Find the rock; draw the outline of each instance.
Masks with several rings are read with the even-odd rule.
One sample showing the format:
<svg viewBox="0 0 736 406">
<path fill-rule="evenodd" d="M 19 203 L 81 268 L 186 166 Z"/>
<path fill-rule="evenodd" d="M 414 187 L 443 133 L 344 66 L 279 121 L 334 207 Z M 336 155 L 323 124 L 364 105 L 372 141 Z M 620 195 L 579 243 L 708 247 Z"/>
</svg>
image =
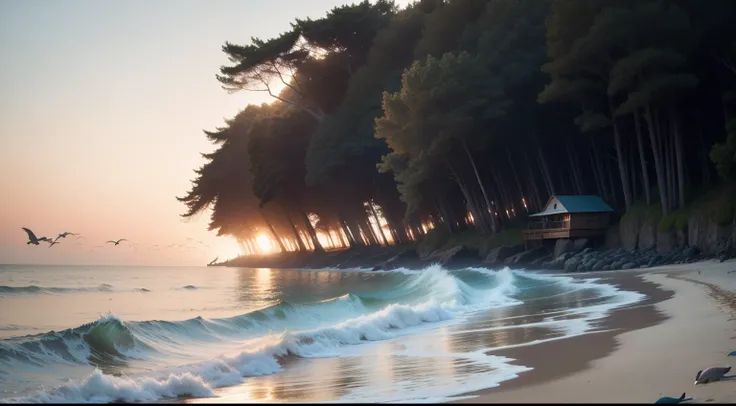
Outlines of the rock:
<svg viewBox="0 0 736 406">
<path fill-rule="evenodd" d="M 461 246 L 456 246 L 443 251 L 437 250 L 433 251 L 426 259 L 432 262 L 437 262 L 443 264 L 447 263 L 452 257 L 464 248 Z"/>
<path fill-rule="evenodd" d="M 628 250 L 632 250 L 638 246 L 639 233 L 641 229 L 641 220 L 640 216 L 628 215 L 623 215 L 619 224 L 619 232 L 622 248 Z"/>
<path fill-rule="evenodd" d="M 621 268 L 625 261 L 617 260 L 610 265 L 610 269 L 621 269 Z"/>
<path fill-rule="evenodd" d="M 697 257 L 700 253 L 701 251 L 698 247 L 694 246 L 690 246 L 683 251 L 681 255 L 685 258 L 693 258 Z"/>
<path fill-rule="evenodd" d="M 641 269 L 645 269 L 651 267 L 647 264 L 643 264 L 638 267 Z"/>
<path fill-rule="evenodd" d="M 609 227 L 606 231 L 604 238 L 604 247 L 608 250 L 614 250 L 622 247 L 621 237 L 618 224 L 616 225 Z"/>
<path fill-rule="evenodd" d="M 641 227 L 639 234 L 638 242 L 638 246 L 639 250 L 647 250 L 656 247 L 657 241 L 657 228 L 656 224 L 650 221 L 646 221 Z"/>
<path fill-rule="evenodd" d="M 702 213 L 695 213 L 689 218 L 688 225 L 688 245 L 691 247 L 697 247 L 702 252 L 708 255 L 715 255 L 727 247 L 730 238 L 735 228 L 731 225 L 723 226 L 719 225 Z M 730 242 L 733 243 L 733 238 Z"/>
<path fill-rule="evenodd" d="M 489 264 L 495 264 L 500 263 L 506 259 L 511 256 L 519 253 L 524 250 L 524 245 L 503 245 L 498 247 L 491 249 L 483 262 Z"/>
<path fill-rule="evenodd" d="M 522 252 L 507 258 L 504 261 L 504 265 L 528 264 L 535 259 L 545 255 L 546 251 L 544 247 L 540 246 L 527 251 Z"/>
<path fill-rule="evenodd" d="M 602 270 L 605 271 L 607 271 L 612 269 L 611 266 L 612 265 L 607 265 L 603 266 Z"/>
<path fill-rule="evenodd" d="M 558 239 L 555 243 L 554 251 L 553 252 L 554 258 L 557 258 L 564 253 L 572 252 L 575 248 L 572 240 L 568 239 Z M 578 251 L 580 250 L 575 250 Z"/>
<path fill-rule="evenodd" d="M 581 254 L 587 254 L 593 251 L 593 249 L 589 247 L 587 247 L 581 251 Z M 575 241 L 585 240 L 587 244 L 587 239 L 580 239 Z"/>
<path fill-rule="evenodd" d="M 592 249 L 588 247 L 590 241 L 586 238 L 579 238 L 574 240 L 574 251 L 579 252 L 585 249 L 585 251 L 589 252 L 591 252 L 587 250 L 593 250 Z"/>
<path fill-rule="evenodd" d="M 545 255 L 547 256 L 543 256 L 532 261 L 530 265 L 536 267 L 542 266 L 543 263 L 548 262 L 552 259 L 551 255 Z"/>
<path fill-rule="evenodd" d="M 676 248 L 680 247 L 677 235 L 674 230 L 665 231 L 659 230 L 657 232 L 656 252 L 661 254 L 669 252 Z"/>
<path fill-rule="evenodd" d="M 652 267 L 658 265 L 659 261 L 663 258 L 661 255 L 655 255 L 648 259 L 647 265 L 648 267 Z"/>
<path fill-rule="evenodd" d="M 638 266 L 637 265 L 635 262 L 629 262 L 627 263 L 622 265 L 621 269 L 625 270 L 632 269 Z"/>
<path fill-rule="evenodd" d="M 731 253 L 726 251 L 723 251 L 719 256 L 719 260 L 720 262 L 724 262 L 729 259 L 731 258 Z"/>
<path fill-rule="evenodd" d="M 577 258 L 573 257 L 565 261 L 564 266 L 563 268 L 565 272 L 575 272 L 580 264 L 580 260 Z"/>
</svg>

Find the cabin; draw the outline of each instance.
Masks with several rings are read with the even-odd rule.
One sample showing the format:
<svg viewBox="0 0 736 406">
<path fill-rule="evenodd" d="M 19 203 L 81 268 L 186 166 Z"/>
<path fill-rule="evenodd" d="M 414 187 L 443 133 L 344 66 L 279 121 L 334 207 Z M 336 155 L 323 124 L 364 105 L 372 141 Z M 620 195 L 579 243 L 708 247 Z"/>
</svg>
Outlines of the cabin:
<svg viewBox="0 0 736 406">
<path fill-rule="evenodd" d="M 530 215 L 530 221 L 527 228 L 524 232 L 524 238 L 527 245 L 533 242 L 542 242 L 549 239 L 589 238 L 603 235 L 608 227 L 611 215 L 614 210 L 599 197 L 594 195 L 552 195 L 541 212 Z"/>
</svg>

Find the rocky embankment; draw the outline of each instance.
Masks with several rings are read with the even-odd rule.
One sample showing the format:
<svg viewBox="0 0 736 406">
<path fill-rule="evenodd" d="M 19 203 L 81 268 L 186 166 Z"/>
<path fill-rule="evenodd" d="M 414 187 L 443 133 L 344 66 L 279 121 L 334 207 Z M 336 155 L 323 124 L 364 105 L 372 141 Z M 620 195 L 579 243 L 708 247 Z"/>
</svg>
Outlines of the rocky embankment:
<svg viewBox="0 0 736 406">
<path fill-rule="evenodd" d="M 720 225 L 706 215 L 693 213 L 686 223 L 665 231 L 655 221 L 644 216 L 625 216 L 619 224 L 612 226 L 601 241 L 592 242 L 587 239 L 567 240 L 556 240 L 553 245 L 525 250 L 523 245 L 504 245 L 485 250 L 457 246 L 424 252 L 412 245 L 385 247 L 371 247 L 322 253 L 290 253 L 267 256 L 242 257 L 217 265 L 226 266 L 317 269 L 332 268 L 366 268 L 374 270 L 390 270 L 399 268 L 418 269 L 437 263 L 449 269 L 472 267 L 500 268 L 505 266 L 528 269 L 579 272 L 632 269 L 693 262 L 716 257 L 722 261 L 736 256 L 736 224 Z"/>
</svg>

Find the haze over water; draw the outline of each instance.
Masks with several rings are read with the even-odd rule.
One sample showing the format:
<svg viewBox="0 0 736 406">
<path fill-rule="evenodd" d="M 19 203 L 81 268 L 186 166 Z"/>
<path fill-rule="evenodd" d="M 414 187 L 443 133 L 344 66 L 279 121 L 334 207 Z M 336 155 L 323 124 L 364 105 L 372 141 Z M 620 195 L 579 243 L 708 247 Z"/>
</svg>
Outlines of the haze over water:
<svg viewBox="0 0 736 406">
<path fill-rule="evenodd" d="M 314 271 L 236 268 L 1 266 L 0 275 L 0 401 L 66 402 L 155 401 L 181 397 L 194 401 L 432 401 L 495 386 L 529 369 L 502 357 L 485 354 L 490 349 L 527 344 L 591 332 L 609 310 L 643 299 L 639 293 L 623 292 L 599 282 L 508 270 L 471 269 L 451 272 L 434 265 L 422 271 L 369 272 L 350 271 Z"/>
</svg>

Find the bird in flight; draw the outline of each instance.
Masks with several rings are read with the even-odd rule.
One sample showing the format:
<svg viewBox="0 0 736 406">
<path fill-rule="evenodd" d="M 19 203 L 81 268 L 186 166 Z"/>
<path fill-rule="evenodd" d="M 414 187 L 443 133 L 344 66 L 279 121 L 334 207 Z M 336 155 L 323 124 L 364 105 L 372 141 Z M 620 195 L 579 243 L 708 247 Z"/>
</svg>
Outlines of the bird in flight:
<svg viewBox="0 0 736 406">
<path fill-rule="evenodd" d="M 30 229 L 23 227 L 23 229 L 28 235 L 29 241 L 26 243 L 29 244 L 39 245 L 39 242 L 44 241 L 49 241 L 51 240 L 47 237 L 43 237 L 39 238 L 35 236 L 35 235 Z"/>
<path fill-rule="evenodd" d="M 49 243 L 49 248 L 56 244 L 60 243 L 59 242 L 54 240 L 55 241 L 47 240 L 45 241 Z"/>
<path fill-rule="evenodd" d="M 74 236 L 78 235 L 76 233 L 66 232 L 59 234 L 58 235 L 54 241 L 58 241 L 61 238 L 65 238 L 70 235 Z"/>
<path fill-rule="evenodd" d="M 106 242 L 107 243 L 112 243 L 116 246 L 120 244 L 119 243 L 123 241 L 127 241 L 127 239 L 120 239 L 115 241 L 111 240 Z"/>
</svg>

